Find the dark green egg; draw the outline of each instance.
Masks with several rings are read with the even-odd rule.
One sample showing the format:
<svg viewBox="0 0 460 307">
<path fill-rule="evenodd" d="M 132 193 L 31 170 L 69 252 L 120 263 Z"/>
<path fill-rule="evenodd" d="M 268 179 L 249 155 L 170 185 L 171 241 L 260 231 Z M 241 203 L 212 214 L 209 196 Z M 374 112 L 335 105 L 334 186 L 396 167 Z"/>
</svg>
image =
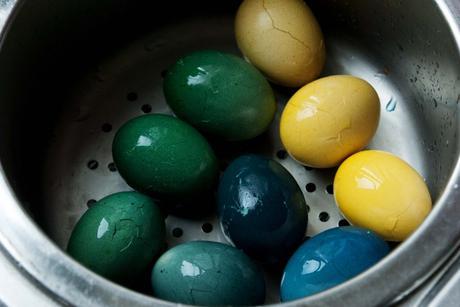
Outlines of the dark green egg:
<svg viewBox="0 0 460 307">
<path fill-rule="evenodd" d="M 200 241 L 195 241 L 179 245 L 164 253 L 155 264 L 152 274 L 152 284 L 154 295 L 159 298 L 178 303 L 209 306 L 210 305 L 250 305 L 263 304 L 265 296 L 265 285 L 263 273 L 243 252 L 231 246 L 216 242 Z"/>
<path fill-rule="evenodd" d="M 151 198 L 136 192 L 120 192 L 108 196 L 100 200 L 85 212 L 76 225 L 69 240 L 67 251 L 74 259 L 95 272 L 111 280 L 122 283 L 129 283 L 143 274 L 164 246 L 165 242 L 165 228 L 164 217 L 160 210 Z"/>
<path fill-rule="evenodd" d="M 166 115 L 155 114 L 153 115 L 144 115 L 133 119 L 124 124 L 118 131 L 114 139 L 112 149 L 114 161 L 121 175 L 131 187 L 139 191 L 161 199 L 176 200 L 189 199 L 194 196 L 209 192 L 214 185 L 218 174 L 218 165 L 217 160 L 212 149 L 203 136 L 188 124 L 176 118 Z"/>
<path fill-rule="evenodd" d="M 220 181 L 218 192 L 218 211 L 223 230 L 236 246 L 252 256 L 268 263 L 273 263 L 285 259 L 301 244 L 306 232 L 308 216 L 306 203 L 301 190 L 296 181 L 288 171 L 279 163 L 271 159 L 256 155 L 244 155 L 233 161 L 226 169 Z"/>
<path fill-rule="evenodd" d="M 254 67 L 237 56 L 216 51 L 209 50 L 191 53 L 180 59 L 167 72 L 164 82 L 164 93 L 168 103 L 176 115 L 189 123 L 201 131 L 228 140 L 245 140 L 253 138 L 266 130 L 274 117 L 276 107 L 274 94 L 269 84 L 260 72 Z"/>
</svg>

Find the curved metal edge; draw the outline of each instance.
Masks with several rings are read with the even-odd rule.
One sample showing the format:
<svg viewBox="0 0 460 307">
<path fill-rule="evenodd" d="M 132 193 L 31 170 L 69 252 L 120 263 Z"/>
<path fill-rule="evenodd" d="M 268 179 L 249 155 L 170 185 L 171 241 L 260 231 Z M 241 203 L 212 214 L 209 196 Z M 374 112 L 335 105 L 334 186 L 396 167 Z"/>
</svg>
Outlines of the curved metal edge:
<svg viewBox="0 0 460 307">
<path fill-rule="evenodd" d="M 23 1 L 21 0 L 3 0 L 1 1 L 0 2 L 0 26 L 1 32 L 0 37 L 3 42 L 3 37 L 4 35 L 8 30 L 12 19 L 14 19 L 16 13 L 20 7 Z"/>
<path fill-rule="evenodd" d="M 338 306 L 342 305 L 359 306 L 373 306 L 387 304 L 401 300 L 419 286 L 435 271 L 442 265 L 447 257 L 459 246 L 460 226 L 457 220 L 447 218 L 458 214 L 458 208 L 460 197 L 460 159 L 446 188 L 455 191 L 448 196 L 444 193 L 427 219 L 417 231 L 401 246 L 380 262 L 369 270 L 346 282 L 329 290 L 307 298 L 289 303 L 284 306 L 312 305 L 317 306 Z M 416 265 L 417 271 L 408 272 L 403 268 Z M 403 290 L 396 299 L 393 291 L 397 288 Z M 353 287 L 355 291 L 351 292 L 349 287 Z M 391 280 L 391 287 L 387 284 Z M 372 301 L 365 300 L 372 297 Z"/>
<path fill-rule="evenodd" d="M 457 300 L 457 304 L 433 305 L 436 306 L 458 306 L 458 296 L 460 292 L 458 288 L 460 285 L 459 281 L 460 273 L 460 250 L 458 249 L 448 264 L 448 268 L 440 275 L 439 279 L 434 283 L 432 288 L 420 299 L 419 303 L 420 307 L 425 306 L 429 306 L 434 301 L 439 300 L 448 295 L 453 298 Z"/>
<path fill-rule="evenodd" d="M 66 305 L 95 306 L 112 301 L 112 305 L 128 305 L 134 302 L 144 306 L 150 306 L 154 304 L 158 306 L 175 306 L 175 305 L 128 290 L 101 277 L 82 266 L 69 257 L 54 244 L 48 238 L 22 208 L 19 201 L 13 193 L 2 166 L 0 164 L 0 199 L 1 205 L 0 224 L 0 253 L 17 269 L 17 273 L 23 275 L 29 281 L 31 286 L 35 287 L 48 294 L 50 301 L 60 305 Z M 15 18 L 26 0 L 0 0 L 0 49 L 2 48 L 5 38 Z M 98 299 L 98 295 L 105 295 L 105 300 Z M 19 262 L 15 259 L 28 259 L 29 261 Z M 82 285 L 87 285 L 91 291 L 82 288 Z M 18 294 L 27 294 L 18 289 Z M 64 278 L 68 275 L 72 278 Z"/>
<path fill-rule="evenodd" d="M 176 306 L 177 304 L 164 301 L 132 291 L 103 278 L 84 267 L 67 255 L 49 239 L 20 206 L 17 198 L 12 194 L 12 190 L 5 177 L 4 170 L 0 166 L 0 191 L 2 206 L 2 214 L 0 214 L 0 252 L 16 267 L 18 274 L 24 275 L 30 282 L 34 286 L 49 294 L 50 298 L 59 305 L 74 306 L 133 306 Z M 19 262 L 15 259 L 27 259 L 27 261 Z"/>
<path fill-rule="evenodd" d="M 404 244 L 375 266 L 362 274 L 334 288 L 310 297 L 284 304 L 284 306 L 312 305 L 319 306 L 344 305 L 362 306 L 377 305 L 390 302 L 394 297 L 394 289 L 412 289 L 422 283 L 427 273 L 443 263 L 438 259 L 443 259 L 448 251 L 453 250 L 457 243 L 460 235 L 460 224 L 448 217 L 458 215 L 458 205 L 460 198 L 460 160 L 458 160 L 455 168 L 445 189 L 432 212 L 425 222 Z M 52 294 L 57 302 L 74 305 L 95 306 L 103 303 L 107 305 L 129 305 L 136 304 L 142 306 L 154 305 L 159 306 L 176 306 L 176 304 L 166 302 L 131 291 L 108 281 L 89 271 L 74 261 L 54 245 L 22 209 L 13 193 L 1 168 L 0 169 L 0 193 L 2 200 L 3 214 L 0 215 L 0 241 L 4 247 L 3 253 L 8 253 L 10 259 L 29 259 L 29 261 L 16 264 L 18 271 L 29 276 L 31 281 L 41 288 L 46 289 Z M 457 43 L 460 57 L 460 4 L 454 0 L 437 0 L 437 4 L 450 26 Z M 24 0 L 5 0 L 0 3 L 0 38 L 2 42 L 16 14 Z M 417 262 L 417 271 L 402 274 L 399 269 L 412 265 Z M 391 287 L 387 287 L 387 280 L 393 281 Z M 418 257 L 418 255 L 424 255 L 423 261 Z M 363 300 L 372 297 L 372 301 Z M 446 191 L 453 191 L 449 195 Z"/>
</svg>

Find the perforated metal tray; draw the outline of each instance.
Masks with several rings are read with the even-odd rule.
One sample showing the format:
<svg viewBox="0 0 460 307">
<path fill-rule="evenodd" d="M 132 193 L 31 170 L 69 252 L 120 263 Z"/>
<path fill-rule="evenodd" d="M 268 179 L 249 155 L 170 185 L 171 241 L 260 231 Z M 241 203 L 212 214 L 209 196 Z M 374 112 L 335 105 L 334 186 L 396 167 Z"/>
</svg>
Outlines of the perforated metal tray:
<svg viewBox="0 0 460 307">
<path fill-rule="evenodd" d="M 162 73 L 181 56 L 188 52 L 201 49 L 214 49 L 238 54 L 233 35 L 232 19 L 209 18 L 205 20 L 193 19 L 160 28 L 154 33 L 115 53 L 97 66 L 75 88 L 71 96 L 62 98 L 71 101 L 62 112 L 59 123 L 56 128 L 44 170 L 45 211 L 43 224 L 48 234 L 64 249 L 72 230 L 80 215 L 95 201 L 113 192 L 131 190 L 119 175 L 112 159 L 111 146 L 115 131 L 128 119 L 147 113 L 163 113 L 172 114 L 165 101 L 162 90 Z M 406 111 L 403 96 L 387 76 L 390 72 L 375 59 L 371 58 L 364 47 L 350 38 L 341 36 L 327 38 L 328 60 L 324 75 L 348 73 L 366 79 L 376 88 L 380 98 L 382 110 L 381 122 L 376 135 L 369 147 L 390 151 L 405 159 L 423 175 L 425 171 L 422 156 L 423 149 L 419 139 L 413 113 Z M 278 132 L 279 118 L 284 105 L 294 91 L 274 86 L 278 104 L 277 115 L 268 132 L 252 141 L 232 144 L 232 151 L 217 150 L 223 166 L 240 154 L 250 152 L 264 154 L 278 161 L 291 172 L 302 189 L 309 208 L 309 220 L 306 236 L 312 236 L 326 229 L 347 224 L 337 209 L 333 197 L 333 179 L 335 169 L 323 170 L 303 167 L 291 159 L 282 148 Z M 217 218 L 213 215 L 191 220 L 170 215 L 166 218 L 168 247 L 172 247 L 182 242 L 193 240 L 209 240 L 228 243 L 220 228 Z M 267 303 L 279 302 L 280 270 L 267 270 Z M 398 130 L 398 137 L 393 137 Z"/>
</svg>

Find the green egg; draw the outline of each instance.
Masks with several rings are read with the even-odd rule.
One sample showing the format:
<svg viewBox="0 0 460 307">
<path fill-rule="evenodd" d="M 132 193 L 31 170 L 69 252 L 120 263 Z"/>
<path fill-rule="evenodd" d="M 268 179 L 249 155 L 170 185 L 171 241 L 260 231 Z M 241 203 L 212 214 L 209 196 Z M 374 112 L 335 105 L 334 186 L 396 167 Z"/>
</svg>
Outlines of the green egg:
<svg viewBox="0 0 460 307">
<path fill-rule="evenodd" d="M 84 213 L 76 225 L 71 235 L 67 249 L 68 253 L 75 259 L 86 267 L 107 278 L 120 283 L 130 283 L 143 274 L 164 246 L 165 242 L 165 228 L 164 217 L 160 210 L 151 198 L 136 192 L 121 192 L 107 196 L 96 203 Z"/>
<path fill-rule="evenodd" d="M 276 106 L 274 94 L 269 84 L 262 74 L 254 67 L 237 56 L 216 51 L 209 50 L 191 53 L 180 59 L 168 71 L 165 77 L 163 88 L 167 102 L 177 116 L 186 121 L 201 131 L 227 140 L 245 140 L 250 139 L 264 132 L 269 126 L 275 114 Z"/>
<path fill-rule="evenodd" d="M 263 274 L 257 266 L 241 251 L 231 246 L 216 242 L 200 241 L 194 241 L 176 246 L 161 256 L 155 265 L 152 274 L 152 284 L 154 295 L 159 298 L 178 303 L 198 305 L 255 305 L 264 303 L 265 293 L 265 283 Z"/>
<path fill-rule="evenodd" d="M 188 124 L 176 118 L 166 115 L 156 114 L 152 115 L 144 115 L 133 119 L 124 124 L 118 131 L 114 139 L 112 149 L 114 161 L 120 174 L 132 188 L 160 199 L 173 200 L 186 200 L 199 195 L 208 193 L 214 187 L 218 174 L 218 165 L 216 157 L 212 149 L 203 136 Z"/>
</svg>

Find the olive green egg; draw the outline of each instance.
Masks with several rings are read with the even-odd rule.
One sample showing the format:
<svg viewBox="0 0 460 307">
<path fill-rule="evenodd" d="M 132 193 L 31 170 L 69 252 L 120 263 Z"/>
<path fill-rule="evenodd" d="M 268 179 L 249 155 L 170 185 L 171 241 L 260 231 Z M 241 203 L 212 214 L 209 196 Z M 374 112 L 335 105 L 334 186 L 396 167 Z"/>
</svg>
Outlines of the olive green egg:
<svg viewBox="0 0 460 307">
<path fill-rule="evenodd" d="M 166 99 L 170 107 L 178 117 L 188 122 L 202 132 L 227 140 L 234 141 L 251 139 L 265 131 L 273 120 L 276 108 L 274 93 L 268 82 L 257 69 L 239 57 L 229 54 L 211 50 L 192 52 L 181 58 L 168 70 L 164 80 L 163 88 Z"/>
<path fill-rule="evenodd" d="M 112 147 L 113 158 L 120 174 L 131 187 L 141 192 L 162 200 L 186 200 L 198 195 L 207 194 L 215 185 L 218 174 L 218 162 L 212 149 L 204 137 L 191 126 L 179 119 L 168 115 L 154 114 L 150 115 L 144 115 L 133 119 L 124 124 L 116 133 Z"/>
<path fill-rule="evenodd" d="M 91 270 L 107 278 L 120 283 L 129 283 L 143 274 L 165 245 L 165 226 L 164 217 L 159 208 L 151 198 L 137 192 L 119 192 L 103 198 L 86 211 L 80 219 L 73 230 L 67 248 L 68 253 L 76 260 Z"/>
<path fill-rule="evenodd" d="M 241 251 L 231 246 L 216 242 L 202 241 L 194 241 L 179 245 L 171 249 L 161 256 L 156 263 L 152 272 L 152 284 L 154 295 L 159 298 L 173 302 L 187 304 L 208 306 L 213 305 L 255 305 L 264 303 L 265 293 L 265 283 L 262 271 Z"/>
</svg>

